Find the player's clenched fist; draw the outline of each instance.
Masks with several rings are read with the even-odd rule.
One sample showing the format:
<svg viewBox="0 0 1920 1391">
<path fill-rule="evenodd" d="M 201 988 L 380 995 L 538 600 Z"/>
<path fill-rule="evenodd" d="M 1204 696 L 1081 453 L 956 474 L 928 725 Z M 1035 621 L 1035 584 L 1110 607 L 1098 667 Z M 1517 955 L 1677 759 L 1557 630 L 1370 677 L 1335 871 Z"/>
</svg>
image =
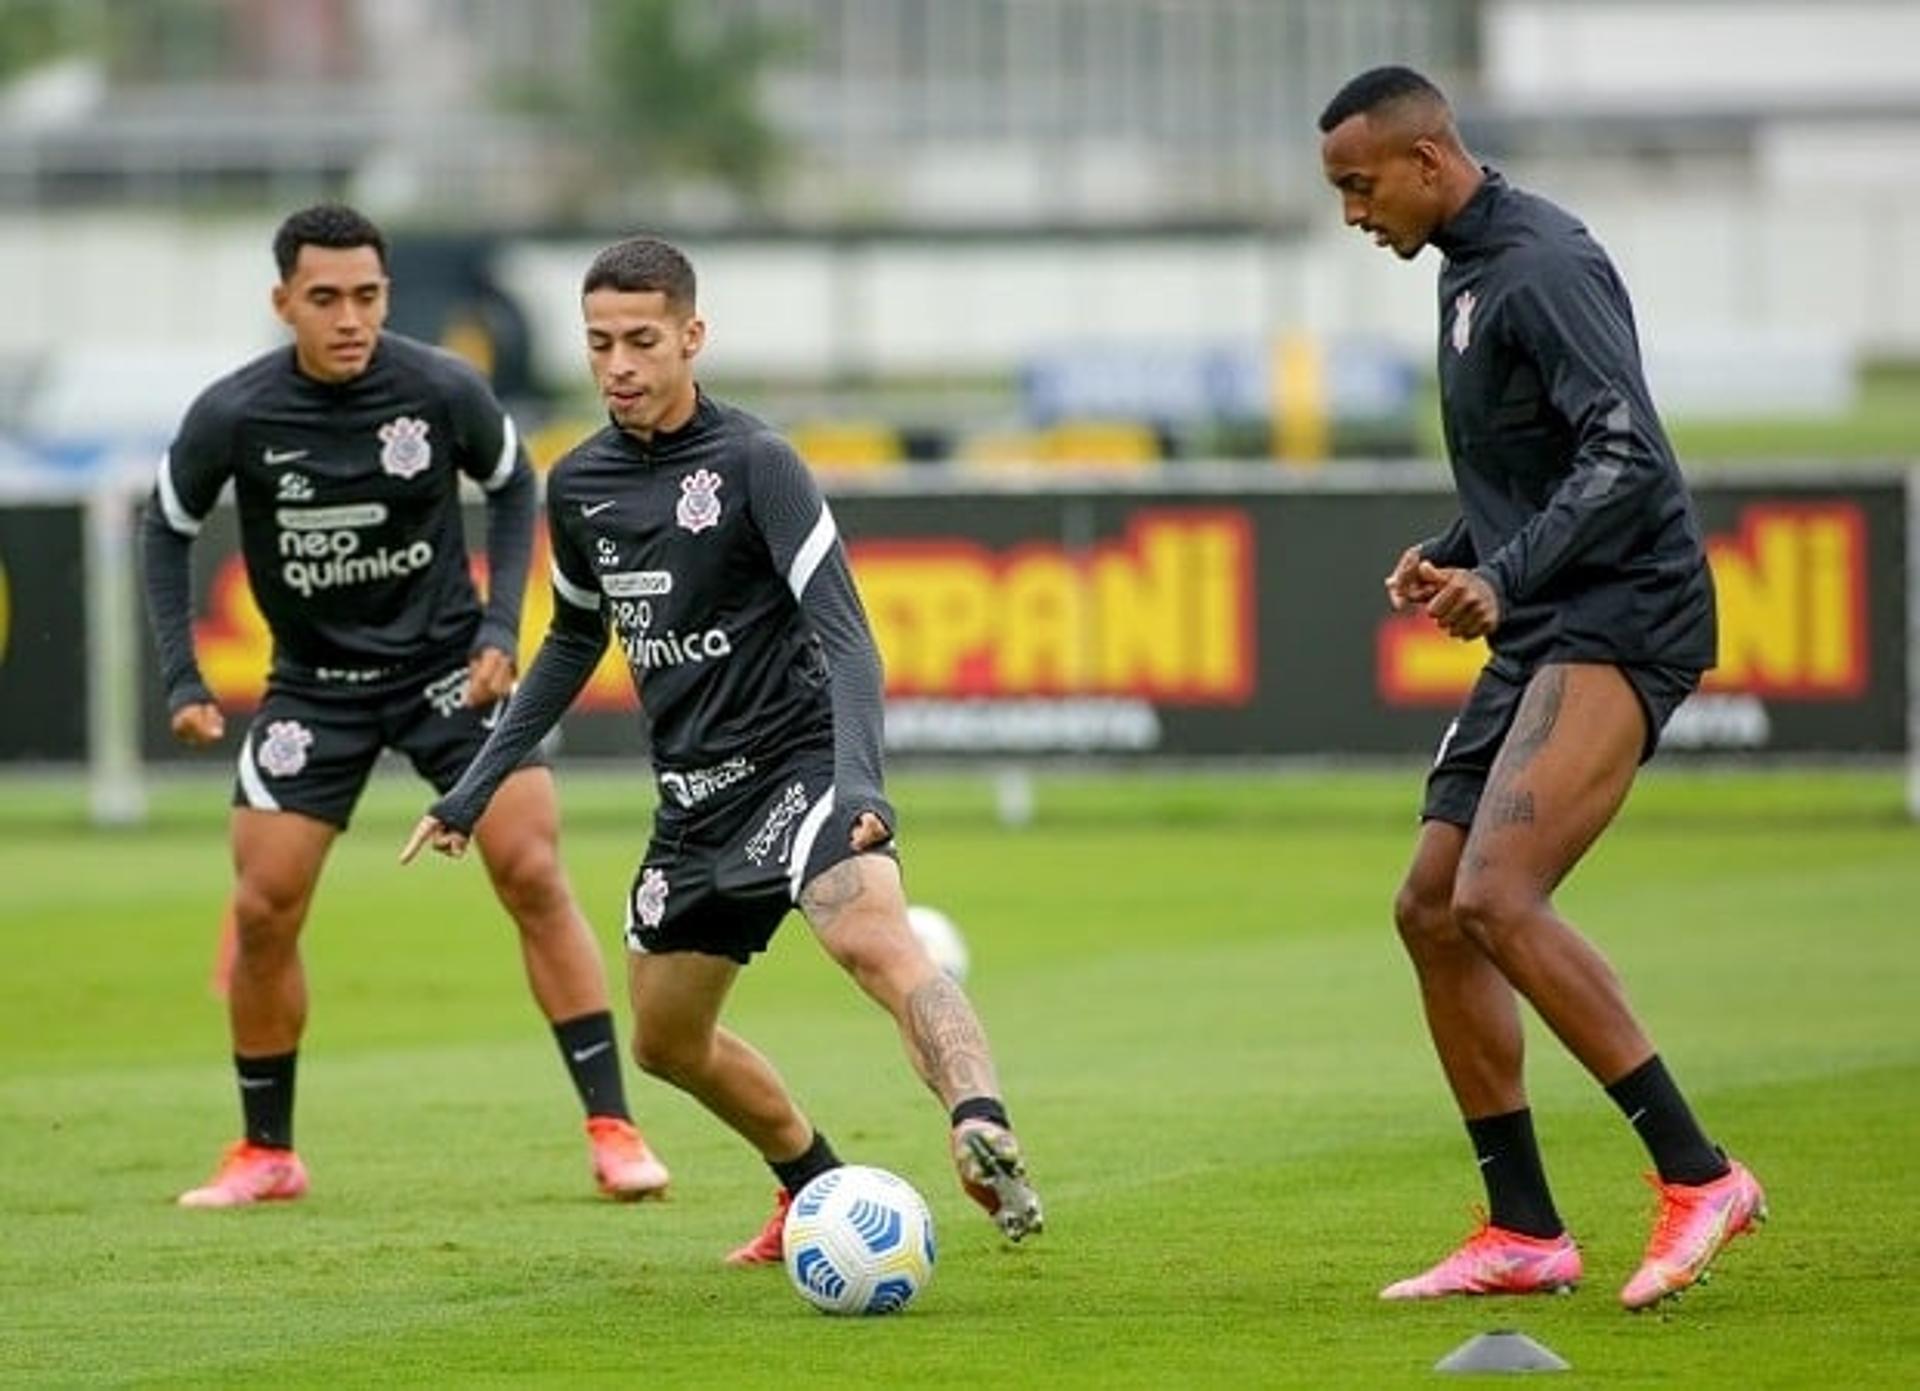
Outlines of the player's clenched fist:
<svg viewBox="0 0 1920 1391">
<path fill-rule="evenodd" d="M 173 712 L 170 722 L 171 732 L 176 739 L 188 745 L 202 746 L 218 742 L 225 734 L 224 718 L 218 706 L 210 701 L 185 705 Z"/>
<path fill-rule="evenodd" d="M 1437 591 L 1437 587 L 1421 575 L 1423 562 L 1420 547 L 1416 545 L 1405 550 L 1384 582 L 1390 606 L 1396 611 L 1402 611 L 1410 606 L 1427 603 Z"/>
<path fill-rule="evenodd" d="M 1426 601 L 1427 612 L 1449 636 L 1465 640 L 1484 637 L 1496 628 L 1501 618 L 1499 598 L 1491 584 L 1474 570 L 1437 567 L 1423 560 L 1418 567 L 1418 580 L 1433 587 L 1432 597 Z"/>
</svg>

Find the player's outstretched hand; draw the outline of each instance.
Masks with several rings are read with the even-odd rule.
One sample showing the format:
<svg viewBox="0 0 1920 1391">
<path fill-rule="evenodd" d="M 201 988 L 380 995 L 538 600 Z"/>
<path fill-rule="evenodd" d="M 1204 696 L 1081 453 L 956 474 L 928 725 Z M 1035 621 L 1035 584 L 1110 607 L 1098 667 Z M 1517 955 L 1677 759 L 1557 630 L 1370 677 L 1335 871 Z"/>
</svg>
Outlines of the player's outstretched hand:
<svg viewBox="0 0 1920 1391">
<path fill-rule="evenodd" d="M 873 812 L 863 812 L 856 820 L 850 833 L 850 848 L 856 852 L 862 852 L 882 846 L 892 837 L 891 829 Z"/>
<path fill-rule="evenodd" d="M 399 855 L 401 865 L 411 863 L 423 847 L 430 845 L 437 852 L 452 858 L 461 858 L 467 850 L 469 838 L 466 834 L 448 827 L 431 815 L 424 815 L 417 824 Z"/>
<path fill-rule="evenodd" d="M 1492 586 L 1482 577 L 1470 569 L 1436 567 L 1422 560 L 1418 574 L 1420 579 L 1435 586 L 1435 592 L 1426 604 L 1427 612 L 1449 636 L 1464 640 L 1485 637 L 1497 627 L 1501 617 L 1499 599 Z"/>
<path fill-rule="evenodd" d="M 218 706 L 210 701 L 184 705 L 172 714 L 170 724 L 172 735 L 181 742 L 193 746 L 205 746 L 219 741 L 225 733 L 224 717 Z"/>
<path fill-rule="evenodd" d="M 470 658 L 467 703 L 471 708 L 487 708 L 512 693 L 515 676 L 515 666 L 508 654 L 498 648 L 484 647 Z"/>
<path fill-rule="evenodd" d="M 1437 593 L 1438 587 L 1422 575 L 1422 566 L 1431 571 L 1433 567 L 1423 562 L 1419 545 L 1414 545 L 1405 550 L 1384 582 L 1390 607 L 1396 611 L 1402 611 L 1413 605 L 1425 604 Z"/>
</svg>

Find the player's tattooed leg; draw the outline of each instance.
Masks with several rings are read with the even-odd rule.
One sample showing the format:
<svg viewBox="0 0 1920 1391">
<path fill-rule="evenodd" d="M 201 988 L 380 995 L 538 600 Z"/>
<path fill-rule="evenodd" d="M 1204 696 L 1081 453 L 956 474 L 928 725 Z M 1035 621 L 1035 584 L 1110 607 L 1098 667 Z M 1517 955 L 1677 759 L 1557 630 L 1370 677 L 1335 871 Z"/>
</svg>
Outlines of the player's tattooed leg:
<svg viewBox="0 0 1920 1391">
<path fill-rule="evenodd" d="M 937 975 L 908 994 L 906 1028 L 926 1065 L 931 1085 L 950 1104 L 966 1097 L 999 1095 L 997 1079 L 985 1035 L 972 1006 L 958 985 L 944 975 Z"/>
<path fill-rule="evenodd" d="M 822 872 L 809 881 L 802 892 L 800 906 L 810 922 L 818 932 L 827 930 L 845 909 L 859 899 L 864 892 L 863 875 L 860 861 L 856 858 L 842 861 Z"/>
</svg>

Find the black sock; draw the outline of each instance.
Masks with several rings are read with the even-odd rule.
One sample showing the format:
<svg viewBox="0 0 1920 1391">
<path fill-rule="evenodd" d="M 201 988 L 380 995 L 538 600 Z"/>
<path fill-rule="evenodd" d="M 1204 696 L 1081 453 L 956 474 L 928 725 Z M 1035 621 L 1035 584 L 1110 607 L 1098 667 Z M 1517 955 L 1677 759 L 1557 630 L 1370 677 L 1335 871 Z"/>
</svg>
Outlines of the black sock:
<svg viewBox="0 0 1920 1391">
<path fill-rule="evenodd" d="M 1704 1134 L 1667 1071 L 1658 1054 L 1605 1088 L 1636 1130 L 1651 1155 L 1663 1182 L 1700 1185 L 1723 1176 L 1730 1170 L 1723 1154 Z"/>
<path fill-rule="evenodd" d="M 1530 1109 L 1523 1108 L 1514 1112 L 1465 1121 L 1475 1151 L 1488 1197 L 1490 1223 L 1504 1229 L 1542 1238 L 1558 1237 L 1565 1229 L 1552 1200 L 1537 1146 Z"/>
<path fill-rule="evenodd" d="M 1010 1120 L 1002 1102 L 997 1098 L 989 1096 L 976 1096 L 965 1098 L 953 1107 L 950 1116 L 950 1125 L 956 1128 L 965 1121 L 971 1119 L 985 1120 L 1005 1129 L 1011 1130 Z"/>
<path fill-rule="evenodd" d="M 297 1054 L 297 1049 L 283 1054 L 250 1058 L 235 1054 L 233 1058 L 242 1104 L 246 1138 L 249 1143 L 268 1148 L 289 1149 L 293 1148 L 292 1125 Z"/>
<path fill-rule="evenodd" d="M 604 1116 L 631 1119 L 626 1102 L 612 1014 L 605 1010 L 553 1024 L 552 1029 L 576 1090 L 589 1117 Z"/>
<path fill-rule="evenodd" d="M 823 1173 L 841 1166 L 842 1162 L 824 1135 L 816 1130 L 808 1149 L 792 1160 L 767 1162 L 786 1192 L 796 1195 L 813 1179 Z"/>
</svg>

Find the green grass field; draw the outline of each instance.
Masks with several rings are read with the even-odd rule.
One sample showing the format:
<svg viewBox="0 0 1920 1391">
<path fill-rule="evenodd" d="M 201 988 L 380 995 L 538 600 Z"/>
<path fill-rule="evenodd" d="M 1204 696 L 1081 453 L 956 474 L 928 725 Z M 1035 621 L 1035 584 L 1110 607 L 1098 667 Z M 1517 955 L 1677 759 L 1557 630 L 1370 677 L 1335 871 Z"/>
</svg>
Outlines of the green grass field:
<svg viewBox="0 0 1920 1391">
<path fill-rule="evenodd" d="M 1769 1185 L 1775 1220 L 1669 1316 L 1628 1317 L 1614 1299 L 1646 1236 L 1645 1161 L 1622 1119 L 1543 1032 L 1534 1033 L 1534 1104 L 1562 1210 L 1587 1249 L 1589 1283 L 1571 1299 L 1383 1306 L 1374 1292 L 1463 1236 L 1478 1188 L 1385 909 L 1410 843 L 1417 770 L 1403 772 L 1183 781 L 1042 781 L 1035 823 L 1003 830 L 980 782 L 902 780 L 910 891 L 958 918 L 975 954 L 973 982 L 1051 1218 L 1043 1239 L 1006 1249 L 950 1180 L 942 1118 L 900 1060 L 890 1025 L 831 970 L 796 918 L 738 990 L 731 1021 L 769 1052 L 845 1154 L 903 1172 L 930 1197 L 942 1239 L 937 1280 L 903 1319 L 836 1322 L 805 1308 L 778 1272 L 725 1270 L 716 1258 L 764 1217 L 772 1182 L 746 1149 L 677 1093 L 630 1078 L 641 1119 L 677 1177 L 667 1203 L 617 1208 L 592 1196 L 574 1105 L 477 864 L 394 865 L 394 851 L 423 798 L 404 780 L 381 782 L 329 868 L 305 942 L 315 1004 L 300 1077 L 299 1137 L 315 1186 L 303 1203 L 230 1213 L 179 1211 L 170 1196 L 200 1178 L 237 1124 L 222 1011 L 204 984 L 227 870 L 219 784 L 163 786 L 148 830 L 87 832 L 72 787 L 6 782 L 0 797 L 0 1382 L 174 1386 L 424 1384 L 709 1386 L 1403 1386 L 1433 1383 L 1432 1363 L 1473 1332 L 1517 1326 L 1572 1360 L 1574 1386 L 1810 1387 L 1920 1384 L 1920 1212 L 1913 1155 L 1920 1150 L 1920 843 L 1892 774 L 1653 775 L 1560 903 L 1607 948 L 1704 1119 Z M 620 781 L 574 774 L 564 780 L 569 867 L 617 967 L 614 929 L 647 809 Z"/>
</svg>

